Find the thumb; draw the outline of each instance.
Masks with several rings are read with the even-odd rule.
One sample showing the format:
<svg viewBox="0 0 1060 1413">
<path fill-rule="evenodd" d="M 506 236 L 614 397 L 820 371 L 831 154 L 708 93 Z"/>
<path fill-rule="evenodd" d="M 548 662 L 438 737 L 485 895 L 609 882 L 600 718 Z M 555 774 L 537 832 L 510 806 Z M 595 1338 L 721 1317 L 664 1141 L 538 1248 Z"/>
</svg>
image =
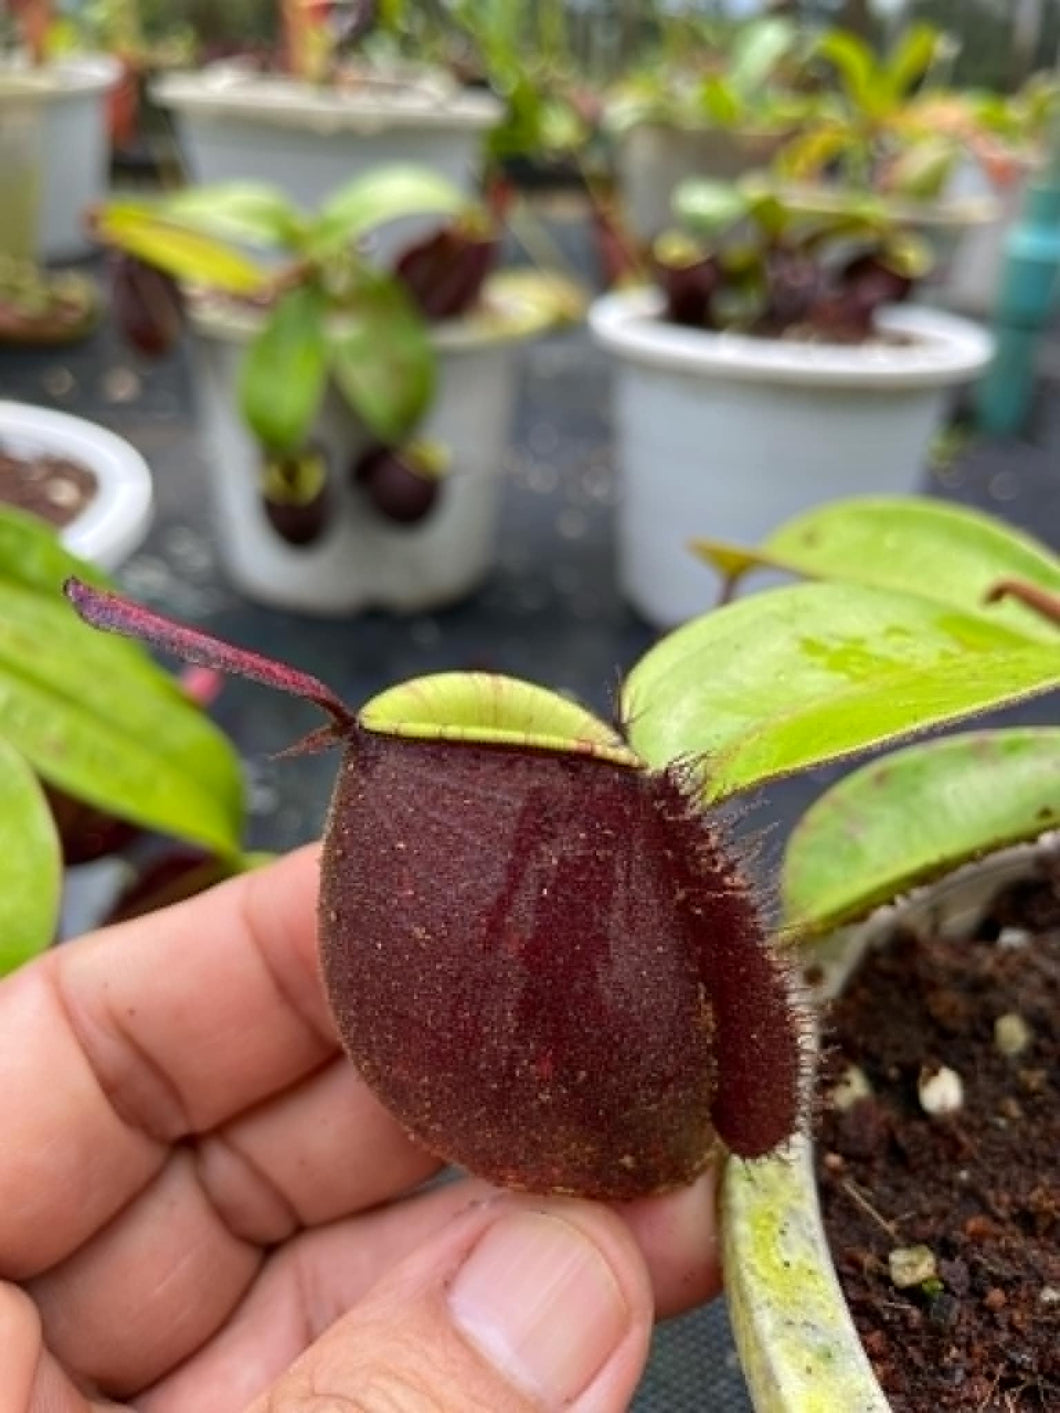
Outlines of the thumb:
<svg viewBox="0 0 1060 1413">
<path fill-rule="evenodd" d="M 382 1279 L 356 1307 L 331 1327 L 251 1409 L 250 1413 L 486 1413 L 534 1413 L 562 1409 L 574 1413 L 622 1413 L 630 1403 L 647 1355 L 653 1317 L 651 1285 L 644 1262 L 627 1228 L 613 1212 L 591 1203 L 504 1195 L 468 1209 Z"/>
</svg>

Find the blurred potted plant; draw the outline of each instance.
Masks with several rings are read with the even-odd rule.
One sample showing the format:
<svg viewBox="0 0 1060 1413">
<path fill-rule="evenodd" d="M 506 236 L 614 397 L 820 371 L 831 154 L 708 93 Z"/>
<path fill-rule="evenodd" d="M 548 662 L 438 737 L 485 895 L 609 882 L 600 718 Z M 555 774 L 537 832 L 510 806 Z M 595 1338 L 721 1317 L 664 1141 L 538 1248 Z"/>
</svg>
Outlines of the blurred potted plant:
<svg viewBox="0 0 1060 1413">
<path fill-rule="evenodd" d="M 653 246 L 654 287 L 623 290 L 603 297 L 589 311 L 595 337 L 615 358 L 614 400 L 618 462 L 623 491 L 619 509 L 619 566 L 623 590 L 637 609 L 652 622 L 669 626 L 702 610 L 712 591 L 708 571 L 683 551 L 691 525 L 711 534 L 752 543 L 798 510 L 847 494 L 913 490 L 951 389 L 977 375 L 990 355 L 990 339 L 975 326 L 923 306 L 900 303 L 931 268 L 930 251 L 895 220 L 885 204 L 861 193 L 832 193 L 823 205 L 747 178 L 741 184 L 689 183 L 678 190 L 675 206 L 687 229 L 660 237 Z"/>
<path fill-rule="evenodd" d="M 579 310 L 577 293 L 543 273 L 493 273 L 498 241 L 489 217 L 450 183 L 427 169 L 392 167 L 359 179 L 334 194 L 313 217 L 304 215 L 277 190 L 252 184 L 194 188 L 154 202 L 114 201 L 97 212 L 94 231 L 102 242 L 123 254 L 115 270 L 115 313 L 142 350 L 161 353 L 181 331 L 183 301 L 174 280 L 189 282 L 187 304 L 199 377 L 199 403 L 213 474 L 216 530 L 226 568 L 236 585 L 255 599 L 311 612 L 342 613 L 372 604 L 407 611 L 456 600 L 480 581 L 492 562 L 505 442 L 514 389 L 515 344 Z M 403 251 L 391 270 L 358 247 L 377 230 L 412 217 L 445 224 Z M 275 257 L 268 265 L 247 255 L 246 241 Z"/>
<path fill-rule="evenodd" d="M 83 210 L 101 199 L 108 183 L 109 151 L 106 108 L 108 95 L 119 80 L 119 65 L 111 56 L 57 52 L 57 31 L 51 0 L 20 0 L 13 8 L 15 29 L 0 67 L 0 105 L 36 108 L 39 130 L 37 156 L 39 175 L 35 194 L 21 185 L 13 187 L 19 211 L 33 208 L 34 236 L 32 257 L 48 260 L 74 259 L 90 252 L 82 227 Z"/>
<path fill-rule="evenodd" d="M 42 270 L 32 258 L 18 258 L 0 252 L 0 345 L 54 347 L 76 342 L 90 334 L 98 323 L 101 311 L 100 293 L 93 279 L 72 269 L 52 273 Z"/>
<path fill-rule="evenodd" d="M 488 135 L 487 154 L 492 165 L 519 180 L 579 180 L 600 165 L 600 99 L 573 44 L 570 15 L 563 0 L 548 0 L 537 6 L 512 5 L 506 0 L 457 0 L 449 9 L 437 41 L 439 50 L 465 81 L 487 85 L 504 105 L 503 115 Z"/>
<path fill-rule="evenodd" d="M 109 54 L 119 64 L 120 78 L 110 93 L 107 112 L 109 137 L 115 159 L 148 160 L 154 155 L 149 148 L 160 116 L 151 106 L 147 86 L 156 75 L 180 68 L 185 70 L 194 62 L 198 47 L 194 27 L 170 5 L 148 0 L 93 0 L 62 23 L 69 29 L 68 47 Z"/>
<path fill-rule="evenodd" d="M 3 828 L 0 947 L 0 974 L 12 969 L 56 939 L 64 888 L 82 866 L 128 845 L 143 830 L 193 848 L 215 878 L 251 865 L 241 846 L 245 810 L 241 766 L 233 747 L 205 714 L 193 695 L 134 645 L 79 631 L 61 602 L 58 588 L 71 573 L 104 588 L 107 576 L 61 547 L 52 529 L 34 517 L 0 507 L 0 788 Z"/>
<path fill-rule="evenodd" d="M 879 55 L 863 37 L 843 29 L 828 30 L 814 44 L 813 59 L 833 76 L 836 88 L 824 92 L 815 112 L 777 155 L 775 169 L 786 179 L 828 188 L 838 181 L 841 202 L 847 189 L 870 191 L 888 202 L 896 216 L 931 237 L 939 256 L 949 255 L 961 233 L 996 217 L 997 203 L 984 193 L 971 194 L 953 186 L 952 179 L 968 149 L 970 126 L 982 134 L 971 106 L 941 83 L 954 49 L 951 38 L 931 25 L 913 24 L 900 34 L 886 53 Z M 955 107 L 964 115 L 961 123 L 938 121 L 943 107 L 952 118 Z"/>
<path fill-rule="evenodd" d="M 1013 95 L 981 93 L 927 96 L 915 109 L 923 127 L 951 133 L 961 146 L 961 155 L 947 183 L 947 194 L 955 198 L 992 201 L 996 211 L 989 220 L 972 225 L 962 234 L 943 271 L 940 292 L 948 305 L 980 317 L 992 312 L 1000 281 L 1006 238 L 1024 206 L 1030 180 L 1045 165 L 1058 111 L 1058 84 L 1052 73 L 1035 74 Z"/>
<path fill-rule="evenodd" d="M 389 19 L 367 0 L 351 0 L 337 5 L 281 0 L 278 7 L 283 39 L 281 70 L 271 73 L 237 61 L 221 61 L 194 72 L 165 74 L 151 88 L 157 102 L 173 114 L 192 181 L 210 184 L 234 180 L 268 180 L 304 209 L 314 209 L 345 181 L 383 164 L 413 162 L 433 169 L 471 194 L 481 177 L 484 136 L 501 116 L 501 104 L 487 91 L 465 91 L 443 68 L 409 63 L 399 56 L 355 57 L 366 36 Z"/>
<path fill-rule="evenodd" d="M 1060 977 L 1056 930 L 1060 877 L 1060 732 L 1050 726 L 959 733 L 889 754 L 847 776 L 809 808 L 789 840 L 780 884 L 787 934 L 814 995 L 828 1007 L 822 1021 L 832 1058 L 823 1075 L 817 1152 L 803 1139 L 760 1165 L 727 1164 L 722 1197 L 728 1300 L 755 1407 L 777 1413 L 819 1406 L 886 1411 L 929 1399 L 945 1409 L 973 1409 L 998 1398 L 1014 1406 L 1049 1406 L 1060 1384 L 1047 1309 L 1055 1283 L 1055 1098 L 1056 1008 Z M 818 578 L 838 593 L 887 595 L 928 617 L 960 616 L 968 634 L 1003 635 L 1010 662 L 1060 654 L 1060 561 L 1043 546 L 977 513 L 926 501 L 870 500 L 830 505 L 783 526 L 754 550 L 708 542 L 702 548 L 728 576 L 766 567 Z M 894 666 L 906 710 L 922 640 Z M 830 706 L 852 723 L 861 672 Z M 801 738 L 812 720 L 800 700 Z M 714 688 L 703 676 L 705 712 Z"/>
<path fill-rule="evenodd" d="M 766 17 L 723 31 L 689 15 L 664 17 L 656 51 L 647 63 L 612 85 L 605 97 L 604 126 L 614 140 L 617 181 L 625 222 L 636 241 L 650 241 L 671 223 L 671 194 L 684 179 L 695 177 L 734 180 L 750 170 L 767 166 L 787 137 L 807 120 L 817 104 L 813 94 L 799 91 L 796 80 L 805 46 L 796 24 L 784 18 Z"/>
</svg>

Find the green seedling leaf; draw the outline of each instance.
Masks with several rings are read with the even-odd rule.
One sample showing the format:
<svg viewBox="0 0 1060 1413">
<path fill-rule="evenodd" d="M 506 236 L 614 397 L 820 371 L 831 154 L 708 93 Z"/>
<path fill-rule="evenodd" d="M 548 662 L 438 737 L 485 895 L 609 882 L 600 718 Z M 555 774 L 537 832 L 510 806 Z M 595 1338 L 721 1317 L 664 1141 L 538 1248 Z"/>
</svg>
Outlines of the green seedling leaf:
<svg viewBox="0 0 1060 1413">
<path fill-rule="evenodd" d="M 898 195 L 915 200 L 933 200 L 939 196 L 963 152 L 963 145 L 949 135 L 939 134 L 917 141 L 896 157 L 889 167 L 887 177 L 888 188 Z"/>
<path fill-rule="evenodd" d="M 782 896 L 786 924 L 800 934 L 816 934 L 860 917 L 911 888 L 997 848 L 1035 838 L 1060 824 L 1060 728 L 1018 728 L 968 733 L 905 748 L 852 773 L 823 795 L 801 818 L 788 843 L 782 874 Z"/>
<path fill-rule="evenodd" d="M 874 55 L 869 45 L 852 31 L 832 30 L 822 36 L 817 45 L 817 54 L 832 65 L 838 74 L 843 91 L 850 104 L 857 112 L 870 116 L 879 116 L 887 107 L 887 95 L 882 91 Z"/>
<path fill-rule="evenodd" d="M 55 936 L 60 906 L 62 871 L 61 849 L 53 817 L 34 772 L 15 750 L 0 740 L 0 976 L 9 973 L 49 946 Z"/>
<path fill-rule="evenodd" d="M 899 105 L 927 73 L 930 68 L 943 41 L 940 31 L 928 24 L 921 23 L 910 26 L 903 34 L 885 65 L 883 78 L 888 99 L 892 105 Z"/>
<path fill-rule="evenodd" d="M 976 511 L 923 498 L 860 498 L 830 503 L 785 523 L 755 550 L 710 540 L 695 541 L 694 549 L 733 583 L 755 567 L 778 569 L 811 578 L 835 580 L 915 593 L 969 612 L 982 611 L 990 620 L 1039 639 L 1056 642 L 1056 630 L 1039 614 L 1011 599 L 987 606 L 986 593 L 999 581 L 1014 578 L 1060 594 L 1060 559 L 1030 537 Z"/>
<path fill-rule="evenodd" d="M 720 181 L 700 179 L 691 179 L 680 184 L 675 190 L 672 203 L 675 217 L 691 231 L 709 237 L 714 236 L 730 227 L 747 216 L 751 204 L 747 195 L 737 184 Z"/>
<path fill-rule="evenodd" d="M 343 395 L 375 437 L 388 444 L 399 443 L 425 413 L 432 400 L 435 383 L 435 355 L 427 329 L 398 280 L 366 271 L 359 285 L 355 305 L 345 310 L 328 330 L 330 368 Z"/>
<path fill-rule="evenodd" d="M 700 104 L 705 115 L 715 124 L 722 127 L 730 127 L 736 125 L 744 112 L 743 104 L 731 85 L 721 75 L 713 74 L 704 79 L 700 89 Z"/>
<path fill-rule="evenodd" d="M 324 205 L 313 225 L 309 238 L 312 251 L 319 256 L 355 242 L 380 226 L 400 218 L 423 215 L 445 217 L 455 217 L 467 207 L 468 199 L 460 189 L 441 175 L 426 168 L 396 165 L 358 178 L 334 194 Z"/>
<path fill-rule="evenodd" d="M 734 91 L 744 98 L 753 99 L 760 96 L 760 91 L 778 66 L 791 50 L 799 32 L 791 21 L 777 17 L 762 19 L 746 25 L 738 32 L 733 43 L 728 70 L 729 81 Z"/>
<path fill-rule="evenodd" d="M 845 126 L 838 124 L 824 124 L 800 133 L 783 147 L 776 160 L 776 171 L 795 182 L 816 178 L 837 158 L 844 154 L 852 144 L 852 135 Z"/>
<path fill-rule="evenodd" d="M 243 416 L 263 446 L 277 453 L 294 453 L 305 443 L 321 403 L 327 378 L 328 345 L 326 331 L 327 299 L 318 286 L 307 284 L 290 289 L 277 300 L 262 330 L 248 347 L 240 372 L 239 397 Z"/>
<path fill-rule="evenodd" d="M 132 202 L 112 202 L 103 207 L 96 218 L 95 235 L 105 244 L 116 247 L 153 265 L 180 281 L 205 285 L 224 293 L 239 296 L 261 292 L 269 282 L 268 272 L 244 255 L 212 236 L 165 218 L 154 204 Z"/>
<path fill-rule="evenodd" d="M 266 247 L 297 248 L 308 230 L 307 218 L 278 190 L 264 183 L 246 181 L 185 188 L 165 197 L 157 209 L 167 219 L 205 234 Z"/>
<path fill-rule="evenodd" d="M 779 589 L 731 604 L 670 634 L 642 658 L 626 681 L 621 710 L 632 748 L 653 767 L 680 760 L 700 763 L 705 796 L 717 800 L 762 783 L 1040 693 L 1060 684 L 1060 640 L 1047 644 L 985 619 L 918 596 L 856 585 L 824 583 Z"/>
</svg>

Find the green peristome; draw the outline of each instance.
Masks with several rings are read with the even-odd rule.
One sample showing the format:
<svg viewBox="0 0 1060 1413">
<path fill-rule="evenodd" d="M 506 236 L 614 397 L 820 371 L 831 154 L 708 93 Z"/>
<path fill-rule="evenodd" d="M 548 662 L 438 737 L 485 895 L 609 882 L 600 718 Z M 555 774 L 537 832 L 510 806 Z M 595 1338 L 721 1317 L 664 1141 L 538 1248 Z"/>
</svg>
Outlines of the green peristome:
<svg viewBox="0 0 1060 1413">
<path fill-rule="evenodd" d="M 828 504 L 786 522 L 756 547 L 743 547 L 712 540 L 696 540 L 694 548 L 726 578 L 735 582 L 756 568 L 778 569 L 802 576 L 912 592 L 968 612 L 981 612 L 991 621 L 1048 641 L 1055 641 L 1056 629 L 1027 607 L 1010 599 L 987 606 L 984 595 L 999 579 L 1020 579 L 1060 594 L 1060 559 L 1036 540 L 977 511 L 920 498 L 857 498 Z"/>
<path fill-rule="evenodd" d="M 1003 846 L 1034 839 L 1060 825 L 1060 728 L 1018 728 L 967 733 L 906 748 L 850 774 L 827 792 L 802 816 L 787 845 L 780 887 L 785 923 L 798 934 L 819 933 L 860 917 L 911 888 Z"/>
<path fill-rule="evenodd" d="M 783 588 L 733 603 L 668 635 L 642 658 L 625 682 L 621 713 L 632 748 L 654 768 L 679 760 L 700 762 L 705 796 L 717 800 L 757 785 L 1049 690 L 1060 683 L 1060 636 L 1048 643 L 919 596 L 857 585 L 822 583 Z"/>
<path fill-rule="evenodd" d="M 636 769 L 643 763 L 627 748 L 613 728 L 576 703 L 533 683 L 500 675 L 474 672 L 437 674 L 405 682 L 370 700 L 357 716 L 362 726 L 371 732 L 429 740 L 449 740 L 591 754 Z"/>
<path fill-rule="evenodd" d="M 34 772 L 16 751 L 0 740 L 0 977 L 10 972 L 46 948 L 54 938 L 58 920 L 61 892 L 62 862 L 60 842 L 51 811 Z"/>
</svg>

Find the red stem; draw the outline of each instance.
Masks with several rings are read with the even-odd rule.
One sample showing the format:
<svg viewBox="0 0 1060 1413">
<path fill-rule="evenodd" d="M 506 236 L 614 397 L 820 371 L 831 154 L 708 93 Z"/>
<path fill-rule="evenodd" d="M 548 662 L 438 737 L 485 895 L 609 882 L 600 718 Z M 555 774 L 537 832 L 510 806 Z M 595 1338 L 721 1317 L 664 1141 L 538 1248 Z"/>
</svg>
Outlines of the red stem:
<svg viewBox="0 0 1060 1413">
<path fill-rule="evenodd" d="M 1016 599 L 1051 622 L 1060 626 L 1060 596 L 1032 583 L 1016 579 L 1003 579 L 994 584 L 985 595 L 985 602 L 993 603 L 1008 597 Z"/>
<path fill-rule="evenodd" d="M 206 633 L 177 624 L 112 592 L 96 589 L 75 578 L 68 578 L 63 587 L 64 593 L 82 619 L 93 627 L 140 639 L 193 664 L 244 677 L 313 702 L 330 717 L 339 734 L 347 734 L 356 724 L 355 717 L 341 700 L 320 680 L 249 651 L 232 646 Z"/>
</svg>

